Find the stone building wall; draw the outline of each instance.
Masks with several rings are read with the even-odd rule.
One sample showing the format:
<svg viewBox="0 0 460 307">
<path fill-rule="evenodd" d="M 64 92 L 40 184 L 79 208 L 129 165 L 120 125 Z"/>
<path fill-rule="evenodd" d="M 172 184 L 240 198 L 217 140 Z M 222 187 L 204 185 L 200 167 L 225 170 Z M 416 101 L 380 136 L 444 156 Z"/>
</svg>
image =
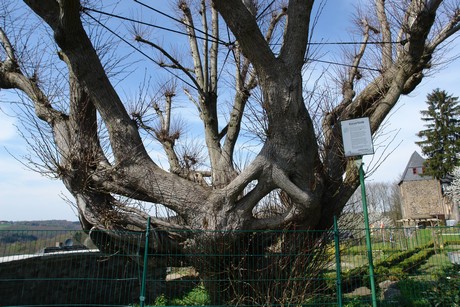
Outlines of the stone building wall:
<svg viewBox="0 0 460 307">
<path fill-rule="evenodd" d="M 438 181 L 433 179 L 433 180 L 404 181 L 400 184 L 402 212 L 402 218 L 416 218 L 424 216 L 430 216 L 434 214 L 446 214 L 443 202 L 443 198 L 441 194 L 440 185 Z"/>
</svg>

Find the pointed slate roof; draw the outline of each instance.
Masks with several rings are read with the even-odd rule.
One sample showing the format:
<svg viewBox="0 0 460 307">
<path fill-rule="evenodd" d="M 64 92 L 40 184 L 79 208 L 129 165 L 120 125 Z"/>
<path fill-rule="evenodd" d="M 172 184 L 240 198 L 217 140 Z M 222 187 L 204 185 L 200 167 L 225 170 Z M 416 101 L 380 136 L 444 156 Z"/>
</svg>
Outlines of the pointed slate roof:
<svg viewBox="0 0 460 307">
<path fill-rule="evenodd" d="M 408 181 L 430 180 L 434 177 L 426 175 L 423 175 L 424 165 L 423 166 L 425 159 L 421 157 L 419 153 L 415 150 L 414 152 L 411 156 L 402 176 L 401 182 Z"/>
</svg>

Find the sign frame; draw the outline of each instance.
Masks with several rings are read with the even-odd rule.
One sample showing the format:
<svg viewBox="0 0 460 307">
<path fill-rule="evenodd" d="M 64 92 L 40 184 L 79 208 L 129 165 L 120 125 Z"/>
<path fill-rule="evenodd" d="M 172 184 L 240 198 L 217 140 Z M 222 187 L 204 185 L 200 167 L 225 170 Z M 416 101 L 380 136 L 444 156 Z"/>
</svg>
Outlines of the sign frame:
<svg viewBox="0 0 460 307">
<path fill-rule="evenodd" d="M 374 154 L 374 149 L 371 130 L 370 126 L 370 122 L 368 117 L 362 117 L 360 118 L 350 119 L 341 121 L 342 138 L 343 142 L 344 152 L 346 157 L 357 156 L 370 155 Z"/>
</svg>

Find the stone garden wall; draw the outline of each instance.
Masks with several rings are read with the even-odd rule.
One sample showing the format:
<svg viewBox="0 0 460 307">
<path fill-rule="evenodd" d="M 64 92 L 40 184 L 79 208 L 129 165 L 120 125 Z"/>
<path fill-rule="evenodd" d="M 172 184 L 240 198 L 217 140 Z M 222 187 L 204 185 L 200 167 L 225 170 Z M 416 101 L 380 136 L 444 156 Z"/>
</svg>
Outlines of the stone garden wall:
<svg viewBox="0 0 460 307">
<path fill-rule="evenodd" d="M 47 305 L 62 305 L 83 304 L 126 305 L 139 302 L 142 268 L 130 258 L 116 255 L 109 257 L 98 252 L 84 251 L 51 254 L 35 255 L 28 258 L 16 260 L 2 259 L 0 263 L 0 306 Z M 164 283 L 157 280 L 165 281 L 166 273 L 166 268 L 149 268 L 149 273 L 147 287 L 147 298 L 155 299 L 157 293 L 161 293 Z"/>
</svg>

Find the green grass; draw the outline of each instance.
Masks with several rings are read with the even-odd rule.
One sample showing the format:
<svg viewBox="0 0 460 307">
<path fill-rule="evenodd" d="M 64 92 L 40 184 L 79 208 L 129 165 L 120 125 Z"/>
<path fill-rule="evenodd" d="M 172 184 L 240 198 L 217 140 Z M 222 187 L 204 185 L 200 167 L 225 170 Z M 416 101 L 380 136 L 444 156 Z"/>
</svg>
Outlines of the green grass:
<svg viewBox="0 0 460 307">
<path fill-rule="evenodd" d="M 200 285 L 189 292 L 182 297 L 178 298 L 169 299 L 164 295 L 159 296 L 156 300 L 154 305 L 148 305 L 151 306 L 208 306 L 210 303 L 209 296 L 204 287 Z"/>
<path fill-rule="evenodd" d="M 440 270 L 444 270 L 449 268 L 452 267 L 452 266 L 446 253 L 439 253 L 430 257 L 425 264 L 424 264 L 420 267 L 420 271 L 425 273 L 426 274 L 435 274 L 439 273 Z"/>
</svg>

